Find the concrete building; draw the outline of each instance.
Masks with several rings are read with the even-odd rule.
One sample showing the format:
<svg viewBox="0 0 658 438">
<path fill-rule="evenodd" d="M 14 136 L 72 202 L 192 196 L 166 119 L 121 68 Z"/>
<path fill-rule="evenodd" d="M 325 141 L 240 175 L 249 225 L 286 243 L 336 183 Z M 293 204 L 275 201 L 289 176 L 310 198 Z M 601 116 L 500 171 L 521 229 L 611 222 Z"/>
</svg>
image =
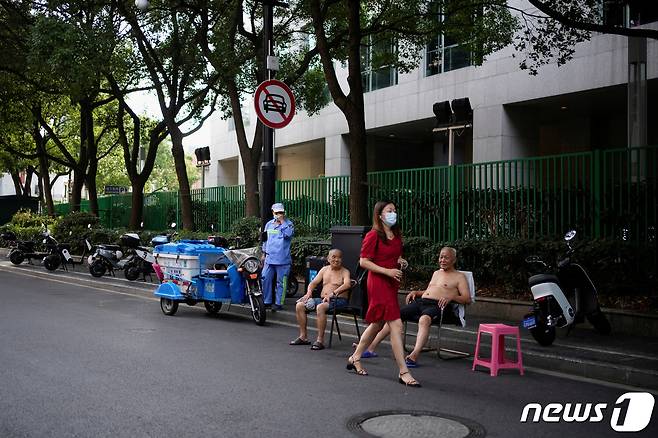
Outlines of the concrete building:
<svg viewBox="0 0 658 438">
<path fill-rule="evenodd" d="M 64 202 L 67 200 L 66 189 L 66 184 L 65 177 L 59 177 L 52 188 L 53 201 L 58 202 Z M 16 193 L 13 181 L 10 175 L 5 173 L 6 174 L 0 174 L 0 196 L 7 195 L 15 195 Z M 38 196 L 39 191 L 38 182 L 38 178 L 35 174 L 32 179 L 32 186 L 31 191 L 33 196 Z M 54 178 L 54 175 L 50 176 Z"/>
<path fill-rule="evenodd" d="M 519 58 L 513 58 L 514 48 L 510 46 L 493 54 L 480 66 L 471 66 L 468 54 L 438 37 L 437 42 L 426 47 L 422 63 L 413 71 L 405 74 L 394 71 L 364 71 L 364 80 L 366 84 L 365 109 L 368 140 L 368 171 L 375 171 L 443 165 L 448 163 L 447 135 L 433 132 L 436 122 L 432 108 L 434 103 L 467 97 L 473 109 L 473 127 L 456 131 L 454 163 L 474 163 L 627 146 L 628 37 L 594 34 L 589 42 L 578 45 L 572 60 L 560 67 L 554 64 L 542 67 L 536 77 L 519 68 Z M 343 115 L 335 105 L 330 104 L 318 114 L 310 117 L 300 110 L 288 127 L 275 131 L 277 178 L 284 180 L 349 174 L 349 154 L 346 142 L 347 124 Z M 243 184 L 244 178 L 232 121 L 214 119 L 211 133 L 211 154 L 213 161 L 206 177 L 206 186 Z M 648 144 L 658 144 L 658 127 L 655 122 L 658 112 L 658 40 L 647 40 Z M 252 102 L 246 102 L 244 114 L 249 122 L 246 128 L 250 141 L 253 136 L 256 118 Z M 341 83 L 346 85 L 346 68 L 337 65 Z M 516 2 L 527 10 L 530 5 L 522 0 Z M 658 28 L 654 18 L 646 27 Z"/>
</svg>

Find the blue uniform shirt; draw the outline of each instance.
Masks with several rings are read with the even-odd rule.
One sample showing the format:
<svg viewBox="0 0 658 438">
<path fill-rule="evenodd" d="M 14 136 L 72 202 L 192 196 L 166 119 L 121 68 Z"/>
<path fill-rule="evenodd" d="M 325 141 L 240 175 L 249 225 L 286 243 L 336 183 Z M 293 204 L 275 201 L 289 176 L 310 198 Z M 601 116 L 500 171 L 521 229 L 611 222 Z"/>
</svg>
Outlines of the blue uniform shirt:
<svg viewBox="0 0 658 438">
<path fill-rule="evenodd" d="M 294 233 L 294 225 L 287 217 L 281 225 L 274 219 L 270 220 L 265 226 L 265 230 L 267 234 L 267 239 L 263 244 L 262 248 L 264 253 L 266 253 L 265 263 L 272 265 L 291 265 L 291 260 L 290 249 L 291 239 Z"/>
</svg>

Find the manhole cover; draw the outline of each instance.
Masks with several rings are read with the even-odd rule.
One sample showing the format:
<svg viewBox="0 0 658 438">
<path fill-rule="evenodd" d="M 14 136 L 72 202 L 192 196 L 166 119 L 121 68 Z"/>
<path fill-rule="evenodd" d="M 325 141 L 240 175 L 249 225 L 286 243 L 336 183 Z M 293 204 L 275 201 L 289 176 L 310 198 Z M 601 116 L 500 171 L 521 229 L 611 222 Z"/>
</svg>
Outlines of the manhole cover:
<svg viewBox="0 0 658 438">
<path fill-rule="evenodd" d="M 347 425 L 348 429 L 357 434 L 366 437 L 394 438 L 405 437 L 415 438 L 434 437 L 457 438 L 474 438 L 485 437 L 485 431 L 482 426 L 470 420 L 436 412 L 418 411 L 383 411 L 363 414 L 350 419 Z"/>
</svg>

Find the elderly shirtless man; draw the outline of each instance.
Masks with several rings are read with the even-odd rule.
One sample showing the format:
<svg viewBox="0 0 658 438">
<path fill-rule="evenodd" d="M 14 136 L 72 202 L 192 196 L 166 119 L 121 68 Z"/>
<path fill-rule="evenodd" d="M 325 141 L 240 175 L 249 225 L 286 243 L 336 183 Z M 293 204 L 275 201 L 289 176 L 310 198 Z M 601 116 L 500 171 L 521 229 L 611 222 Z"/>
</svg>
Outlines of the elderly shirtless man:
<svg viewBox="0 0 658 438">
<path fill-rule="evenodd" d="M 416 360 L 427 340 L 432 322 L 438 321 L 444 308 L 450 303 L 469 304 L 471 300 L 467 280 L 464 274 L 455 269 L 456 258 L 456 250 L 451 247 L 443 247 L 439 255 L 439 265 L 440 269 L 434 272 L 426 290 L 411 292 L 405 297 L 407 305 L 401 308 L 401 320 L 406 321 L 413 321 L 418 320 L 418 331 L 414 349 L 405 359 L 407 366 L 413 368 L 418 366 Z M 386 325 L 373 341 L 362 357 L 376 357 L 375 348 L 389 333 Z"/>
<path fill-rule="evenodd" d="M 309 345 L 310 342 L 307 337 L 307 320 L 306 311 L 315 307 L 317 314 L 317 328 L 318 332 L 316 341 L 311 346 L 312 350 L 324 350 L 324 336 L 327 320 L 327 313 L 333 311 L 333 307 L 330 308 L 330 298 L 335 297 L 331 305 L 340 308 L 348 305 L 347 292 L 351 287 L 349 270 L 342 266 L 342 251 L 338 249 L 331 249 L 328 254 L 329 265 L 323 267 L 309 284 L 307 288 L 307 293 L 298 300 L 296 306 L 296 316 L 299 327 L 299 337 L 289 343 L 292 345 Z M 312 292 L 322 282 L 321 298 L 311 298 Z"/>
<path fill-rule="evenodd" d="M 418 320 L 418 332 L 414 349 L 406 358 L 407 366 L 417 366 L 417 358 L 426 342 L 428 337 L 431 324 L 439 319 L 443 310 L 449 303 L 454 302 L 461 304 L 469 304 L 471 300 L 467 280 L 464 274 L 455 269 L 456 257 L 456 250 L 451 247 L 443 247 L 439 256 L 439 265 L 440 269 L 434 272 L 426 290 L 411 292 L 407 295 L 406 300 L 407 305 L 401 309 L 401 320 Z"/>
</svg>

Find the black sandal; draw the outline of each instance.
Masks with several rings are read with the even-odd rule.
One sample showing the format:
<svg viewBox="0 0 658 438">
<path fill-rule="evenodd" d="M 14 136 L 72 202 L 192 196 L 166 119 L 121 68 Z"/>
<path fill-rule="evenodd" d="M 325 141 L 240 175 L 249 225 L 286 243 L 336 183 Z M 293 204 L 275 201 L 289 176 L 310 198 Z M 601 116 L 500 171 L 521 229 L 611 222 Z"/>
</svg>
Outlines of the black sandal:
<svg viewBox="0 0 658 438">
<path fill-rule="evenodd" d="M 412 380 L 408 382 L 406 382 L 402 379 L 402 375 L 409 374 L 409 370 L 405 372 L 399 374 L 399 383 L 411 387 L 419 388 L 422 386 L 419 382 L 412 378 Z"/>
<path fill-rule="evenodd" d="M 350 370 L 354 370 L 357 375 L 363 376 L 367 376 L 368 374 L 366 370 L 359 365 L 360 366 L 355 365 L 361 361 L 359 360 L 349 360 L 353 358 L 351 356 L 348 358 L 348 362 L 345 369 Z"/>
</svg>

